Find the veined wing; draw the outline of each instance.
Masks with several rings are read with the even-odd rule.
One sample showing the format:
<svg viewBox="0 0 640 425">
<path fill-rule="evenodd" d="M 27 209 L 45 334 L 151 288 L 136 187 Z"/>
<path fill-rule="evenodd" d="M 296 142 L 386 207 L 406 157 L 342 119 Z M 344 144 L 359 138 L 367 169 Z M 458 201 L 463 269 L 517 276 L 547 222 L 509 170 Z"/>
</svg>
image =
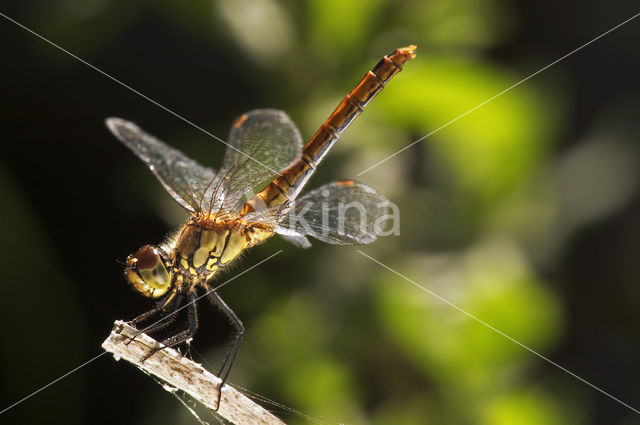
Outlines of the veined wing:
<svg viewBox="0 0 640 425">
<path fill-rule="evenodd" d="M 371 187 L 351 180 L 342 180 L 325 185 L 306 194 L 295 201 L 295 206 L 285 218 L 279 223 L 276 232 L 284 235 L 297 237 L 302 236 L 311 236 L 327 243 L 343 245 L 368 244 L 374 241 L 389 216 L 389 201 Z"/>
<path fill-rule="evenodd" d="M 200 212 L 201 200 L 216 175 L 213 169 L 203 166 L 172 147 L 145 132 L 135 124 L 119 118 L 107 118 L 106 124 L 110 131 L 142 160 L 156 176 L 168 192 L 179 204 L 192 213 Z"/>
<path fill-rule="evenodd" d="M 239 117 L 232 126 L 228 141 L 230 145 L 226 152 L 223 164 L 216 183 L 212 184 L 206 195 L 203 210 L 218 211 L 227 211 L 239 209 L 245 201 L 245 195 L 253 196 L 255 191 L 261 186 L 269 182 L 292 161 L 296 158 L 302 147 L 302 138 L 297 128 L 287 114 L 282 111 L 271 109 L 262 109 L 249 112 Z"/>
</svg>

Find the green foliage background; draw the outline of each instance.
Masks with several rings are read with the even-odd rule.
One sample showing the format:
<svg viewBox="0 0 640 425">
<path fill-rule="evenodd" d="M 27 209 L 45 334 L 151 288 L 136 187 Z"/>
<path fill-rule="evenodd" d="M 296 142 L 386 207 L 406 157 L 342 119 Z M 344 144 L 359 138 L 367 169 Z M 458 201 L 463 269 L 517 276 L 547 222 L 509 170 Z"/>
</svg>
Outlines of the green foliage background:
<svg viewBox="0 0 640 425">
<path fill-rule="evenodd" d="M 639 23 L 634 22 L 463 117 L 458 117 L 638 11 L 631 6 L 498 0 L 376 0 L 295 2 L 283 0 L 152 1 L 74 0 L 17 3 L 1 11 L 223 139 L 233 117 L 253 108 L 274 107 L 290 114 L 307 140 L 364 73 L 393 48 L 415 43 L 419 53 L 347 131 L 309 186 L 314 187 L 338 178 L 352 178 L 370 166 L 455 119 L 451 124 L 357 178 L 381 191 L 401 208 L 401 234 L 358 249 L 400 273 L 392 273 L 350 247 L 327 246 L 315 241 L 311 250 L 301 251 L 275 238 L 250 252 L 221 282 L 283 248 L 283 253 L 224 288 L 220 293 L 244 320 L 248 332 L 230 381 L 305 414 L 269 407 L 291 423 L 540 425 L 639 424 L 636 414 L 539 357 L 547 357 L 634 406 L 640 407 L 638 287 L 638 121 Z M 113 319 L 130 319 L 150 306 L 127 288 L 117 262 L 142 244 L 156 242 L 186 218 L 141 163 L 108 134 L 101 121 L 111 114 L 129 119 L 205 164 L 219 167 L 224 146 L 5 20 L 0 20 L 0 31 L 7 46 L 3 59 L 3 155 L 0 160 L 2 327 L 2 399 L 7 406 L 97 354 Z M 151 380 L 105 356 L 4 414 L 11 423 L 196 423 L 187 411 Z M 202 303 L 201 328 L 193 345 L 194 358 L 216 369 L 229 334 L 223 320 Z"/>
</svg>

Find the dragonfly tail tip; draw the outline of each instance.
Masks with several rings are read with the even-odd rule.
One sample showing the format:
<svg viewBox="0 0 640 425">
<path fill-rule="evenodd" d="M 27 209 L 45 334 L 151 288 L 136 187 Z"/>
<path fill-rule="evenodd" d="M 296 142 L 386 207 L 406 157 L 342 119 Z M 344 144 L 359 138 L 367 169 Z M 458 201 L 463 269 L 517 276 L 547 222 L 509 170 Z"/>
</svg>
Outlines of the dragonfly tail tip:
<svg viewBox="0 0 640 425">
<path fill-rule="evenodd" d="M 418 47 L 415 45 L 410 45 L 405 47 L 399 48 L 387 56 L 385 56 L 397 65 L 400 66 L 412 59 L 416 57 L 415 51 Z"/>
<path fill-rule="evenodd" d="M 413 59 L 416 55 L 415 51 L 417 50 L 417 45 L 411 44 L 411 45 L 398 49 L 399 50 L 401 54 L 408 56 L 409 59 Z"/>
</svg>

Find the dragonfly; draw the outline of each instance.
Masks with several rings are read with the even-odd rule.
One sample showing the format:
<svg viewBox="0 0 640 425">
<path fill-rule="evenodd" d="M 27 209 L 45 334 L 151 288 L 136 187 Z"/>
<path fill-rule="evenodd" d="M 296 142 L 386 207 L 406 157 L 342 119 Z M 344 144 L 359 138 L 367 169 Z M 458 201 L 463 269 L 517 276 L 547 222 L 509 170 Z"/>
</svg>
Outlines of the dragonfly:
<svg viewBox="0 0 640 425">
<path fill-rule="evenodd" d="M 396 49 L 382 58 L 347 95 L 304 147 L 297 127 L 285 112 L 273 109 L 254 110 L 240 116 L 232 125 L 222 166 L 218 172 L 197 162 L 128 121 L 118 118 L 107 118 L 106 123 L 109 130 L 144 162 L 172 197 L 190 214 L 185 224 L 158 245 L 144 245 L 126 259 L 125 278 L 137 292 L 156 301 L 154 307 L 130 321 L 133 326 L 153 322 L 140 332 L 154 333 L 169 328 L 179 309 L 185 308 L 187 320 L 182 330 L 171 332 L 149 356 L 161 349 L 188 342 L 195 334 L 198 327 L 196 296 L 200 290 L 227 316 L 235 332 L 218 374 L 223 384 L 227 379 L 243 339 L 245 325 L 211 286 L 212 280 L 247 249 L 259 244 L 276 234 L 300 247 L 310 247 L 309 236 L 330 244 L 343 245 L 368 244 L 376 239 L 376 222 L 385 215 L 389 200 L 372 188 L 352 180 L 339 180 L 298 196 L 323 159 L 345 130 L 407 61 L 415 57 L 416 45 Z M 344 209 L 346 204 L 357 208 Z"/>
</svg>

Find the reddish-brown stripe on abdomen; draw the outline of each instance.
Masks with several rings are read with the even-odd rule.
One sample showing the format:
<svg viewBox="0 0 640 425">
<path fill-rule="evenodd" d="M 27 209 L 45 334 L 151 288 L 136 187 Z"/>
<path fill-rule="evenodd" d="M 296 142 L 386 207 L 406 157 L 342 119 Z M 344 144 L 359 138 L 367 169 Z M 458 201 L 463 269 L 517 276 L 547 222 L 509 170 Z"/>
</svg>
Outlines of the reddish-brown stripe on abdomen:
<svg viewBox="0 0 640 425">
<path fill-rule="evenodd" d="M 368 72 L 350 93 L 345 96 L 339 105 L 302 150 L 298 160 L 293 162 L 262 191 L 256 195 L 246 203 L 243 209 L 243 214 L 253 211 L 261 204 L 270 207 L 284 204 L 289 199 L 295 199 L 312 174 L 319 163 L 349 125 L 363 110 L 366 105 L 382 90 L 387 82 L 396 74 L 401 71 L 403 64 L 415 57 L 416 46 L 412 45 L 407 47 L 401 48 L 382 58 L 374 68 Z"/>
</svg>

